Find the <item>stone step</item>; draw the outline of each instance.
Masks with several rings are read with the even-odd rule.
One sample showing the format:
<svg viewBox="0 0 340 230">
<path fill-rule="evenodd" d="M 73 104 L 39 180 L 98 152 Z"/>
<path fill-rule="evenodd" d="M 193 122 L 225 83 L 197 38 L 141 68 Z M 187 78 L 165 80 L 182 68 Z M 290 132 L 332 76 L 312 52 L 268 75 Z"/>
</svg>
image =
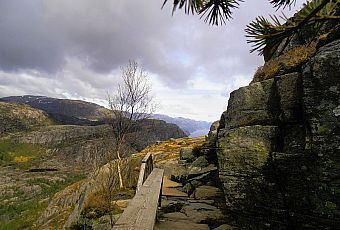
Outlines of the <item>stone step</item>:
<svg viewBox="0 0 340 230">
<path fill-rule="evenodd" d="M 185 197 L 187 198 L 188 196 L 189 195 L 175 188 L 171 188 L 163 187 L 162 190 L 162 196 L 171 197 Z"/>
</svg>

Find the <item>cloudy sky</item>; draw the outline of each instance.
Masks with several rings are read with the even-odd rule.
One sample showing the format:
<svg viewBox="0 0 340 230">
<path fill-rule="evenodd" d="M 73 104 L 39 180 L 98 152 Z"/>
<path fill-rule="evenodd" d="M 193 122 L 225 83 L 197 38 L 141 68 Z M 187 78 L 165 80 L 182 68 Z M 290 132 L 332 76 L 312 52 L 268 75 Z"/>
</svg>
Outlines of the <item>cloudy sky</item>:
<svg viewBox="0 0 340 230">
<path fill-rule="evenodd" d="M 216 27 L 207 25 L 197 16 L 188 16 L 180 12 L 171 15 L 171 3 L 161 10 L 162 0 L 9 0 L 0 0 L 0 97 L 15 95 L 43 95 L 61 98 L 81 99 L 105 105 L 106 91 L 114 91 L 120 74 L 120 67 L 126 65 L 129 59 L 137 60 L 149 74 L 153 87 L 153 93 L 160 106 L 157 113 L 209 121 L 217 120 L 225 109 L 230 92 L 249 83 L 257 67 L 263 64 L 262 58 L 249 52 L 250 47 L 246 42 L 244 27 L 258 15 L 267 15 L 274 12 L 267 0 L 248 0 L 241 4 L 239 9 L 233 14 L 233 19 L 225 26 Z M 291 11 L 284 10 L 286 15 L 291 15 L 298 6 Z M 303 0 L 298 0 L 299 6 Z"/>
</svg>

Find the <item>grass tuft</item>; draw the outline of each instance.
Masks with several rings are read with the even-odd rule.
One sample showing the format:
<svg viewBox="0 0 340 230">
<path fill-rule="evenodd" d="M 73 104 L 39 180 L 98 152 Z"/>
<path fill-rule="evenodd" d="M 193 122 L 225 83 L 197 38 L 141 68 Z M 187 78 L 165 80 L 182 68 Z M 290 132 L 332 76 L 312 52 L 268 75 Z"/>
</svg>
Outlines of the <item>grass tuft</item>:
<svg viewBox="0 0 340 230">
<path fill-rule="evenodd" d="M 268 61 L 263 66 L 258 68 L 251 83 L 259 82 L 265 80 L 270 79 L 278 75 L 287 73 L 295 71 L 303 64 L 308 61 L 311 56 L 315 54 L 316 50 L 316 43 L 312 43 L 308 45 L 303 45 L 297 46 L 289 50 L 278 57 Z"/>
</svg>

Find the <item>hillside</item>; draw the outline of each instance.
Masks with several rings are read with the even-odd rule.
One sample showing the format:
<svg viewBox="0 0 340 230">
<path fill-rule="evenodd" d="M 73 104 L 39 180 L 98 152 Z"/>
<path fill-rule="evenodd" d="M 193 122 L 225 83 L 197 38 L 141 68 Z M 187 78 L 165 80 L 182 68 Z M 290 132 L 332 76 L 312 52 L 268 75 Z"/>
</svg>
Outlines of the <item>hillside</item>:
<svg viewBox="0 0 340 230">
<path fill-rule="evenodd" d="M 0 102 L 1 132 L 4 140 L 11 140 L 17 143 L 39 144 L 51 149 L 55 152 L 68 152 L 68 154 L 58 154 L 64 155 L 71 159 L 75 160 L 84 155 L 89 154 L 95 151 L 101 156 L 106 152 L 112 151 L 113 141 L 111 126 L 106 124 L 93 126 L 79 125 L 64 125 L 56 124 L 51 116 L 41 110 L 33 108 L 27 105 L 23 104 Z M 172 138 L 178 138 L 186 136 L 184 132 L 177 126 L 173 124 L 169 124 L 163 121 L 154 120 L 144 120 L 138 121 L 127 135 L 125 144 L 129 151 L 126 151 L 125 156 L 141 150 L 150 144 L 160 141 Z M 86 160 L 82 159 L 81 162 L 87 164 Z"/>
<path fill-rule="evenodd" d="M 49 125 L 54 123 L 52 119 L 43 111 L 36 109 L 26 105 L 18 105 L 4 102 L 0 102 L 0 135 L 4 133 L 19 131 L 26 131 L 42 126 Z"/>
<path fill-rule="evenodd" d="M 12 96 L 8 97 L 0 98 L 0 101 L 11 102 L 30 105 L 31 107 L 43 110 L 50 115 L 54 119 L 62 124 L 83 125 L 92 125 L 103 124 L 105 119 L 109 113 L 107 109 L 94 103 L 87 102 L 79 100 L 73 100 L 52 98 L 43 96 L 38 96 L 26 95 L 24 96 Z"/>
</svg>

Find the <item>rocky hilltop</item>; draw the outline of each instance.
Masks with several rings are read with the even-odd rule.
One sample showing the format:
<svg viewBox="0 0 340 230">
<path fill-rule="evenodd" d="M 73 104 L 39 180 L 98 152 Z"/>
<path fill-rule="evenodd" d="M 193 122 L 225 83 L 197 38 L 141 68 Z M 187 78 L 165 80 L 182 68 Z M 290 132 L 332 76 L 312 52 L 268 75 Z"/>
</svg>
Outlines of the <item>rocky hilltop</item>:
<svg viewBox="0 0 340 230">
<path fill-rule="evenodd" d="M 35 127 L 43 126 L 54 123 L 53 119 L 50 118 L 44 111 L 38 110 L 26 105 L 18 105 L 4 102 L 0 102 L 0 135 L 4 133 L 19 131 L 29 130 Z"/>
<path fill-rule="evenodd" d="M 9 104 L 0 104 L 9 113 L 0 117 L 10 121 L 1 123 L 10 128 L 3 128 L 0 143 L 0 196 L 0 220 L 6 228 L 20 229 L 34 227 L 40 229 L 90 228 L 97 229 L 110 229 L 110 218 L 116 220 L 133 196 L 141 160 L 147 152 L 153 153 L 155 166 L 165 169 L 166 183 L 174 185 L 176 190 L 170 189 L 182 198 L 163 200 L 158 222 L 155 227 L 159 229 L 214 229 L 218 230 L 261 229 L 278 229 L 282 230 L 299 229 L 338 229 L 340 225 L 340 70 L 340 24 L 336 20 L 319 28 L 320 38 L 312 41 L 308 30 L 302 28 L 301 34 L 288 42 L 284 41 L 271 59 L 265 54 L 266 63 L 256 73 L 251 83 L 232 92 L 226 110 L 219 121 L 212 124 L 208 137 L 197 139 L 184 138 L 160 143 L 153 129 L 169 127 L 165 122 L 148 120 L 140 123 L 138 128 L 130 133 L 125 148 L 130 153 L 123 160 L 124 189 L 117 189 L 118 181 L 114 175 L 109 178 L 111 167 L 118 167 L 115 160 L 96 168 L 85 180 L 83 175 L 77 175 L 75 169 L 82 171 L 97 161 L 97 156 L 113 150 L 107 149 L 110 134 L 108 125 L 84 126 L 51 124 L 47 113 L 23 106 L 24 115 L 32 118 L 30 122 L 18 122 L 18 111 Z M 108 189 L 113 202 L 105 202 L 105 181 L 112 182 L 114 189 Z M 175 126 L 172 131 L 161 134 L 164 139 L 183 135 Z M 91 121 L 93 117 L 86 117 L 82 114 L 72 114 L 73 119 Z M 157 142 L 139 153 L 135 153 L 152 142 Z M 137 138 L 141 129 L 144 136 Z"/>
<path fill-rule="evenodd" d="M 266 73 L 256 74 L 253 81 L 247 86 L 234 91 L 230 95 L 227 109 L 222 115 L 217 128 L 212 128 L 209 137 L 211 143 L 215 145 L 219 168 L 219 177 L 221 181 L 226 201 L 227 208 L 229 229 L 336 229 L 340 224 L 340 185 L 339 181 L 340 163 L 340 85 L 340 48 L 339 29 L 328 31 L 328 39 L 319 40 L 312 55 L 290 68 L 282 68 L 284 62 L 294 63 L 296 56 L 286 56 L 310 48 L 306 46 L 302 47 L 297 38 L 293 40 L 285 52 L 264 65 Z M 275 67 L 281 69 L 273 74 L 266 74 Z"/>
</svg>

